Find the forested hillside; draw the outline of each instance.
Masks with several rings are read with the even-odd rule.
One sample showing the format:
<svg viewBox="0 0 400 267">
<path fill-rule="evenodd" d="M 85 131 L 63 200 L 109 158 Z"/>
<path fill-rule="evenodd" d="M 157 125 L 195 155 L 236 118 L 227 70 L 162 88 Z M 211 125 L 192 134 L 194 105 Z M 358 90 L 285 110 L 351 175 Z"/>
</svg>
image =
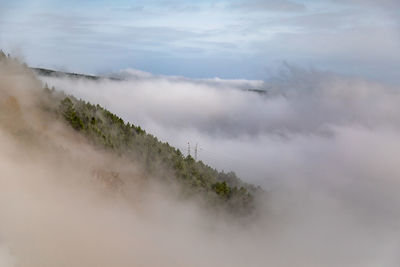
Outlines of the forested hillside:
<svg viewBox="0 0 400 267">
<path fill-rule="evenodd" d="M 258 189 L 251 185 L 243 182 L 232 172 L 220 172 L 214 169 L 200 161 L 195 161 L 190 155 L 184 156 L 180 150 L 160 141 L 154 136 L 148 133 L 139 126 L 127 123 L 114 114 L 98 105 L 94 105 L 56 91 L 45 88 L 46 93 L 57 103 L 54 112 L 72 127 L 83 135 L 97 147 L 112 151 L 117 155 L 127 157 L 142 164 L 149 176 L 164 179 L 174 178 L 182 184 L 185 195 L 201 194 L 205 197 L 210 205 L 224 205 L 232 212 L 247 213 L 252 209 L 255 194 Z"/>
<path fill-rule="evenodd" d="M 42 108 L 58 119 L 63 121 L 84 137 L 97 148 L 115 154 L 115 157 L 123 157 L 142 166 L 146 178 L 155 177 L 167 182 L 178 182 L 182 189 L 182 196 L 187 197 L 197 197 L 204 200 L 207 206 L 227 209 L 230 213 L 239 214 L 248 214 L 253 210 L 255 195 L 262 189 L 243 182 L 232 172 L 219 171 L 205 164 L 201 161 L 197 161 L 189 155 L 185 156 L 180 150 L 173 147 L 167 143 L 163 143 L 140 127 L 124 121 L 116 115 L 98 105 L 92 104 L 63 93 L 54 88 L 49 89 L 47 84 L 42 91 L 47 101 L 43 102 Z M 119 183 L 119 172 L 103 170 L 103 174 L 97 173 L 93 175 L 110 177 L 114 185 Z M 89 78 L 93 80 L 93 76 L 74 74 L 71 78 Z M 41 75 L 55 75 L 56 72 L 40 70 Z M 7 58 L 4 53 L 0 53 L 0 57 Z"/>
</svg>

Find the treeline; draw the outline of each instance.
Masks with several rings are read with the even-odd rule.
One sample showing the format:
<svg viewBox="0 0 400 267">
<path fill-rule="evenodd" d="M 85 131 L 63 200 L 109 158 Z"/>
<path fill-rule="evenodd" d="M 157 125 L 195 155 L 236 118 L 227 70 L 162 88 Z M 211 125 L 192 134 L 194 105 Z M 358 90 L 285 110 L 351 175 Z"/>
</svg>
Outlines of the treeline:
<svg viewBox="0 0 400 267">
<path fill-rule="evenodd" d="M 165 181 L 177 182 L 181 185 L 183 196 L 200 196 L 207 205 L 219 208 L 223 208 L 234 214 L 248 214 L 252 212 L 255 204 L 255 196 L 262 191 L 260 188 L 244 182 L 239 179 L 234 172 L 227 172 L 219 171 L 207 165 L 201 161 L 197 161 L 189 155 L 185 156 L 181 151 L 164 142 L 159 141 L 156 137 L 148 133 L 139 126 L 127 122 L 99 105 L 95 105 L 57 91 L 54 87 L 50 89 L 46 84 L 44 90 L 47 101 L 43 102 L 42 108 L 59 119 L 64 120 L 67 124 L 84 137 L 97 148 L 109 151 L 117 156 L 123 157 L 142 166 L 147 177 L 157 177 Z M 0 59 L 15 60 L 0 50 Z M 50 71 L 47 75 L 54 75 Z"/>
<path fill-rule="evenodd" d="M 191 195 L 202 194 L 208 204 L 222 206 L 232 212 L 240 214 L 248 214 L 254 207 L 254 198 L 260 188 L 244 182 L 239 179 L 234 172 L 221 172 L 199 161 L 194 160 L 190 155 L 184 156 L 181 151 L 166 143 L 160 141 L 140 127 L 127 122 L 99 105 L 95 105 L 57 91 L 53 88 L 49 89 L 46 84 L 45 91 L 55 104 L 52 109 L 58 116 L 64 119 L 71 127 L 85 136 L 93 145 L 141 163 L 149 177 L 159 177 L 163 179 L 175 179 L 181 184 L 185 195 Z"/>
</svg>

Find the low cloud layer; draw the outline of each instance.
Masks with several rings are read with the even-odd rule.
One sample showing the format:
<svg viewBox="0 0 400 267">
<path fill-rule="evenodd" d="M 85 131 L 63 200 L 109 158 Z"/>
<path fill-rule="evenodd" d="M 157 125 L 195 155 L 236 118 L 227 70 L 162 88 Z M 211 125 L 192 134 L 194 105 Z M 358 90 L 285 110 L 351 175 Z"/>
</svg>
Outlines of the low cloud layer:
<svg viewBox="0 0 400 267">
<path fill-rule="evenodd" d="M 275 266 L 293 266 L 293 258 L 298 266 L 394 266 L 400 263 L 397 252 L 400 247 L 397 240 L 400 233 L 397 223 L 400 217 L 398 192 L 400 188 L 399 147 L 400 131 L 399 108 L 400 96 L 396 87 L 360 78 L 346 77 L 334 74 L 286 66 L 276 78 L 264 82 L 254 81 L 225 81 L 193 80 L 177 77 L 155 76 L 134 71 L 123 71 L 124 81 L 103 80 L 99 82 L 53 78 L 41 78 L 46 82 L 68 92 L 105 106 L 127 120 L 140 125 L 163 140 L 169 142 L 185 151 L 187 142 L 193 146 L 199 144 L 199 158 L 221 169 L 236 171 L 242 178 L 262 185 L 267 192 L 268 198 L 264 203 L 260 246 L 267 251 L 277 253 L 279 260 L 269 254 L 264 262 L 271 262 Z M 251 87 L 266 90 L 265 94 L 244 90 Z M 264 266 L 256 262 L 253 266 Z"/>
<path fill-rule="evenodd" d="M 244 176 L 255 178 L 261 182 L 269 177 L 270 168 L 268 162 L 285 161 L 285 157 L 291 158 L 291 154 L 299 154 L 293 159 L 298 160 L 303 158 L 302 154 L 309 150 L 322 148 L 312 145 L 313 139 L 326 144 L 323 148 L 334 146 L 341 136 L 351 131 L 368 132 L 379 132 L 397 131 L 400 123 L 397 115 L 399 111 L 398 105 L 399 95 L 394 87 L 361 79 L 343 77 L 338 75 L 288 67 L 282 70 L 281 76 L 267 82 L 255 81 L 195 80 L 179 77 L 157 76 L 135 71 L 126 71 L 118 75 L 128 78 L 123 81 L 114 81 L 106 80 L 99 82 L 50 78 L 43 78 L 49 84 L 95 103 L 99 103 L 115 112 L 127 120 L 142 126 L 149 131 L 185 151 L 189 141 L 193 147 L 197 142 L 200 146 L 199 157 L 226 170 L 234 169 Z M 267 94 L 260 94 L 245 89 L 265 89 Z M 314 153 L 331 153 L 322 151 Z"/>
<path fill-rule="evenodd" d="M 44 267 L 68 265 L 79 267 L 96 266 L 225 266 L 242 266 L 254 252 L 233 233 L 244 230 L 240 223 L 227 225 L 223 219 L 215 219 L 215 214 L 203 210 L 193 201 L 179 199 L 176 187 L 143 178 L 140 165 L 95 149 L 86 143 L 85 139 L 39 107 L 46 101 L 42 91 L 42 85 L 33 75 L 12 62 L 0 61 L 0 143 L 2 148 L 0 154 L 0 219 L 0 267 Z M 104 176 L 111 171 L 119 172 L 122 185 L 121 189 L 115 191 Z M 231 248 L 244 257 L 230 258 Z M 256 253 L 255 265 L 261 264 L 261 255 Z M 229 246 L 230 241 L 234 243 L 234 248 Z"/>
<path fill-rule="evenodd" d="M 251 81 L 193 80 L 176 77 L 161 77 L 135 72 L 133 78 L 125 73 L 126 81 L 97 81 L 43 78 L 48 84 L 106 107 L 134 123 L 138 123 L 157 136 L 172 143 L 200 142 L 200 158 L 209 155 L 208 163 L 237 168 L 243 178 L 260 182 L 267 192 L 266 198 L 259 201 L 257 215 L 244 222 L 236 222 L 203 210 L 195 202 L 179 200 L 173 190 L 160 184 L 143 182 L 140 167 L 94 150 L 75 132 L 38 110 L 40 84 L 32 76 L 17 68 L 0 65 L 0 107 L 9 114 L 0 118 L 0 170 L 0 263 L 2 267 L 98 266 L 296 266 L 319 267 L 353 266 L 357 267 L 398 266 L 400 205 L 399 188 L 399 123 L 396 116 L 398 97 L 395 89 L 381 84 L 323 73 L 290 69 L 278 79 L 262 83 Z M 94 170 L 105 167 L 109 170 L 118 170 L 125 184 L 121 193 L 117 194 L 92 175 Z M 249 85 L 266 89 L 267 95 L 242 90 Z"/>
</svg>

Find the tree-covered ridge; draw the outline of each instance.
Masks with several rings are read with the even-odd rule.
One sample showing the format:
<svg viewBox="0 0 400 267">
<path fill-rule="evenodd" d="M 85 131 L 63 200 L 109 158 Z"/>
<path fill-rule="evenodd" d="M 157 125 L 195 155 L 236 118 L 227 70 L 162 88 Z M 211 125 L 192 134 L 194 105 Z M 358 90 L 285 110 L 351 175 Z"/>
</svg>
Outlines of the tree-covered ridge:
<svg viewBox="0 0 400 267">
<path fill-rule="evenodd" d="M 211 206 L 222 207 L 236 214 L 249 214 L 253 209 L 256 195 L 261 188 L 242 182 L 233 172 L 221 172 L 205 164 L 201 161 L 197 161 L 190 156 L 183 155 L 180 150 L 160 141 L 154 136 L 148 133 L 139 126 L 127 123 L 117 116 L 99 105 L 95 105 L 57 91 L 53 88 L 49 89 L 47 84 L 44 89 L 45 100 L 42 104 L 42 108 L 50 114 L 64 121 L 78 133 L 84 136 L 91 143 L 98 148 L 107 150 L 117 156 L 123 157 L 142 166 L 147 177 L 157 177 L 166 181 L 178 181 L 185 196 L 197 196 Z M 114 170 L 94 170 L 93 175 L 106 183 L 118 188 L 124 185 L 119 182 L 119 173 Z M 18 61 L 0 51 L 0 61 L 13 62 L 17 65 L 21 65 Z M 14 106 L 13 98 L 9 98 L 9 105 Z M 72 78 L 83 78 L 80 74 Z M 23 64 L 22 69 L 27 70 L 27 66 Z M 10 108 L 11 111 L 17 111 L 17 108 Z M 10 114 L 2 113 L 9 118 Z"/>
<path fill-rule="evenodd" d="M 94 105 L 89 103 L 50 89 L 46 86 L 45 90 L 55 103 L 54 111 L 72 127 L 83 135 L 96 146 L 114 152 L 119 155 L 127 157 L 142 164 L 149 176 L 171 179 L 171 177 L 183 185 L 184 193 L 188 195 L 202 194 L 210 205 L 226 206 L 229 211 L 237 213 L 247 213 L 252 210 L 254 203 L 254 196 L 260 188 L 243 182 L 232 172 L 220 172 L 200 161 L 195 161 L 190 155 L 184 156 L 180 150 L 160 141 L 154 136 L 148 133 L 139 126 L 127 123 L 119 117 L 99 105 Z"/>
<path fill-rule="evenodd" d="M 100 78 L 101 77 L 91 75 L 87 75 L 72 73 L 61 72 L 47 69 L 39 68 L 32 68 L 33 71 L 39 75 L 48 76 L 59 77 L 78 78 L 83 78 L 91 80 L 99 80 Z"/>
<path fill-rule="evenodd" d="M 37 74 L 43 76 L 55 77 L 62 78 L 81 79 L 85 79 L 95 81 L 103 79 L 108 79 L 116 81 L 120 81 L 121 79 L 122 78 L 114 77 L 106 77 L 91 75 L 75 73 L 58 71 L 48 69 L 40 68 L 30 68 Z"/>
</svg>

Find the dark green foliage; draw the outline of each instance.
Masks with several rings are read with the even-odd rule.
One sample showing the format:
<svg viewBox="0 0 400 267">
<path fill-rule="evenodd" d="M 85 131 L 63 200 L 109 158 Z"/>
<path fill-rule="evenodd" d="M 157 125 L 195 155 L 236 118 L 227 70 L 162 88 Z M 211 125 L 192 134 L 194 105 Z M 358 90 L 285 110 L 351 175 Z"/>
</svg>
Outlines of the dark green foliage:
<svg viewBox="0 0 400 267">
<path fill-rule="evenodd" d="M 77 114 L 74 108 L 74 106 L 70 98 L 66 97 L 65 99 L 61 101 L 60 106 L 60 110 L 64 117 L 71 125 L 74 129 L 78 130 L 82 130 L 84 127 L 84 125 L 81 119 Z"/>
<path fill-rule="evenodd" d="M 218 182 L 214 184 L 212 188 L 213 188 L 216 193 L 223 198 L 229 198 L 232 192 L 231 188 L 228 186 L 226 182 L 221 182 L 223 183 Z"/>
<path fill-rule="evenodd" d="M 253 196 L 259 189 L 243 182 L 232 172 L 219 172 L 200 161 L 196 161 L 189 154 L 186 158 L 179 150 L 166 143 L 161 142 L 154 136 L 145 132 L 140 126 L 136 126 L 130 123 L 126 123 L 119 117 L 98 105 L 94 105 L 56 91 L 50 90 L 46 87 L 45 91 L 53 102 L 60 103 L 53 109 L 56 113 L 63 117 L 73 128 L 86 136 L 89 141 L 99 148 L 110 150 L 121 156 L 129 158 L 133 161 L 142 163 L 149 177 L 159 177 L 166 180 L 170 179 L 177 180 L 182 184 L 185 195 L 203 194 L 210 206 L 226 206 L 230 212 L 245 214 L 251 212 L 253 205 Z"/>
</svg>

